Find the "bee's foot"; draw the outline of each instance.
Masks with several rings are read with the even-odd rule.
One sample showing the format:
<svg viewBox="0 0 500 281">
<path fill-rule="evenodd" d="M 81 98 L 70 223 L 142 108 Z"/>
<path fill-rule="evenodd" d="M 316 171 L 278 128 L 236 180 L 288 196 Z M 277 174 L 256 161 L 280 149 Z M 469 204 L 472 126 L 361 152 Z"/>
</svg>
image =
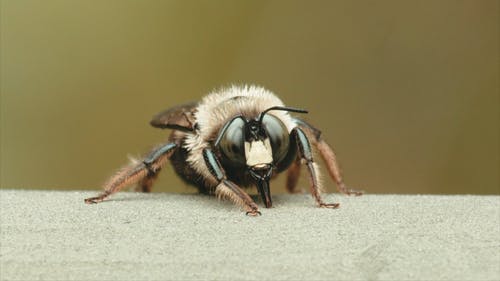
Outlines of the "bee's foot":
<svg viewBox="0 0 500 281">
<path fill-rule="evenodd" d="M 340 204 L 338 203 L 321 203 L 318 205 L 322 208 L 336 209 L 339 208 Z"/>
<path fill-rule="evenodd" d="M 87 198 L 83 201 L 87 204 L 94 204 L 102 202 L 104 198 L 100 196 L 96 197 Z"/>
<path fill-rule="evenodd" d="M 247 211 L 246 214 L 247 216 L 251 216 L 255 217 L 256 216 L 260 216 L 262 215 L 260 211 L 256 210 L 251 210 L 253 211 Z"/>
</svg>

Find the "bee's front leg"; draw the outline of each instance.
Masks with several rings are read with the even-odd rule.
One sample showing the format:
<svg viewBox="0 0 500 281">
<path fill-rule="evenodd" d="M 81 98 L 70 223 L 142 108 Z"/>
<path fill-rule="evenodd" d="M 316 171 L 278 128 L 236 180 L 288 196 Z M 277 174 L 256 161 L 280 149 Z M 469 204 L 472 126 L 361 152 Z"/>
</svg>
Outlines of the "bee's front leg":
<svg viewBox="0 0 500 281">
<path fill-rule="evenodd" d="M 217 158 L 211 149 L 205 148 L 203 151 L 203 156 L 205 163 L 208 168 L 210 172 L 217 180 L 218 184 L 216 188 L 216 192 L 219 196 L 226 197 L 232 201 L 236 204 L 242 206 L 246 211 L 246 215 L 256 216 L 261 215 L 257 205 L 245 191 L 241 188 L 231 181 L 227 179 L 226 175 Z"/>
</svg>

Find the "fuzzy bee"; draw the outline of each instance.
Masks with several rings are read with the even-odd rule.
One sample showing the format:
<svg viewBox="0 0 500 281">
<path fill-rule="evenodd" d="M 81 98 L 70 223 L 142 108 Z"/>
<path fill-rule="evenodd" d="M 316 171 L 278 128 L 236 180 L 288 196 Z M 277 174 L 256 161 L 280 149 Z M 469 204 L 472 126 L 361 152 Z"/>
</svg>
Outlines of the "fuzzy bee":
<svg viewBox="0 0 500 281">
<path fill-rule="evenodd" d="M 98 196 L 85 199 L 85 203 L 98 203 L 128 185 L 137 184 L 137 189 L 144 192 L 149 192 L 160 171 L 169 159 L 175 171 L 184 181 L 197 187 L 202 194 L 214 194 L 229 199 L 244 209 L 247 215 L 261 215 L 258 206 L 243 189 L 255 185 L 266 208 L 273 207 L 269 181 L 281 172 L 288 170 L 286 187 L 289 192 L 295 192 L 300 172 L 300 163 L 307 166 L 311 193 L 319 207 L 337 208 L 339 203 L 324 203 L 321 197 L 322 188 L 320 184 L 318 167 L 313 158 L 313 146 L 317 150 L 324 160 L 330 175 L 335 181 L 340 192 L 350 195 L 361 195 L 362 192 L 347 188 L 343 182 L 334 151 L 320 136 L 320 131 L 301 119 L 291 116 L 289 112 L 306 113 L 308 111 L 285 106 L 279 98 L 265 88 L 254 86 L 233 86 L 212 93 L 204 97 L 200 102 L 181 105 L 161 112 L 154 117 L 150 123 L 153 127 L 173 129 L 167 142 L 155 148 L 141 161 L 134 161 L 120 170 L 105 183 L 103 192 Z"/>
</svg>

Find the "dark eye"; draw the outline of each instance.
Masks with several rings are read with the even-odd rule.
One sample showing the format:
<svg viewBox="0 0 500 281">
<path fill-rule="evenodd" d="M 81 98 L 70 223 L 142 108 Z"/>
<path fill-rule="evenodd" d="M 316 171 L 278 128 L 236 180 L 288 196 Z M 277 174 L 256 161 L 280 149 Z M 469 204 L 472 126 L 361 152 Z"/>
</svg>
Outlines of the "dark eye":
<svg viewBox="0 0 500 281">
<path fill-rule="evenodd" d="M 265 130 L 270 140 L 271 145 L 273 153 L 273 158 L 275 163 L 277 163 L 284 159 L 288 152 L 289 146 L 289 134 L 287 129 L 283 122 L 277 118 L 270 114 L 266 114 L 263 118 L 262 122 Z"/>
<path fill-rule="evenodd" d="M 226 158 L 232 162 L 236 162 L 242 164 L 246 163 L 244 152 L 244 140 L 243 136 L 244 128 L 244 122 L 241 118 L 237 118 L 230 123 L 221 139 L 219 144 L 219 148 L 222 153 Z"/>
</svg>

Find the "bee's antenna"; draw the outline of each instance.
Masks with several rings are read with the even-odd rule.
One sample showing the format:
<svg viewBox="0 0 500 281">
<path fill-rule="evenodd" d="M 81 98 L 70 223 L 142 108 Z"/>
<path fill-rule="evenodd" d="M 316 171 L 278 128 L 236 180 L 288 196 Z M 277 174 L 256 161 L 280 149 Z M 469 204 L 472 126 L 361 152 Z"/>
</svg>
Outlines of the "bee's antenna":
<svg viewBox="0 0 500 281">
<path fill-rule="evenodd" d="M 235 120 L 239 118 L 243 120 L 246 125 L 247 121 L 242 115 L 238 115 L 234 117 L 229 121 L 227 122 L 226 123 L 219 132 L 216 139 L 214 143 L 214 146 L 218 146 L 224 134 L 227 130 L 230 124 Z"/>
<path fill-rule="evenodd" d="M 261 124 L 264 116 L 266 113 L 272 110 L 277 110 L 293 112 L 300 113 L 308 113 L 308 111 L 307 110 L 290 107 L 278 106 L 273 106 L 263 111 L 260 115 L 258 119 L 259 124 Z"/>
</svg>

